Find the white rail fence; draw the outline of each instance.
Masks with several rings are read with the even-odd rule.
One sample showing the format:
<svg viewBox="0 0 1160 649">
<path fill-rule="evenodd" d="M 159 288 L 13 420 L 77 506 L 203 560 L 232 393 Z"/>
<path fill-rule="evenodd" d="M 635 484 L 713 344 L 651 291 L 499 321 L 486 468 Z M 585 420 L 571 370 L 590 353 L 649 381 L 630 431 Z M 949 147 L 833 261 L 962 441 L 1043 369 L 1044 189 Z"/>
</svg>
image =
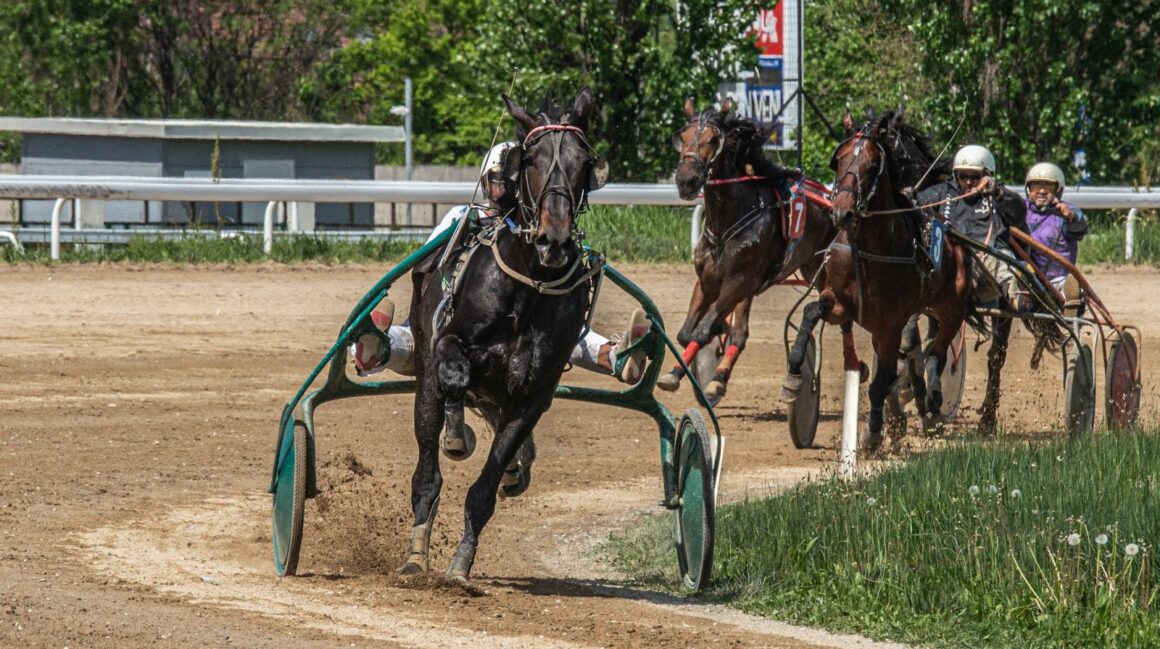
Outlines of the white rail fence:
<svg viewBox="0 0 1160 649">
<path fill-rule="evenodd" d="M 465 182 L 290 180 L 222 179 L 216 182 L 206 179 L 127 177 L 97 177 L 0 175 L 0 199 L 29 200 L 56 200 L 50 224 L 50 244 L 52 259 L 59 259 L 62 215 L 65 206 L 74 201 L 136 200 L 219 202 L 266 202 L 262 232 L 264 250 L 268 255 L 272 249 L 275 222 L 283 216 L 289 233 L 298 232 L 298 203 L 465 203 L 471 200 L 476 190 L 475 183 Z M 1129 187 L 1086 187 L 1067 189 L 1066 198 L 1086 210 L 1107 209 L 1128 209 L 1126 244 L 1127 259 L 1133 254 L 1136 209 L 1160 209 L 1160 192 Z M 591 204 L 685 206 L 693 208 L 690 243 L 693 247 L 701 234 L 702 201 L 683 201 L 672 184 L 611 184 L 589 196 Z M 13 232 L 0 231 L 0 236 L 19 248 L 20 242 Z M 370 231 L 342 233 L 345 237 L 384 236 Z M 402 231 L 402 236 L 418 236 L 422 231 Z M 141 233 L 147 231 L 138 229 L 122 232 Z M 162 232 L 153 228 L 149 233 Z"/>
</svg>

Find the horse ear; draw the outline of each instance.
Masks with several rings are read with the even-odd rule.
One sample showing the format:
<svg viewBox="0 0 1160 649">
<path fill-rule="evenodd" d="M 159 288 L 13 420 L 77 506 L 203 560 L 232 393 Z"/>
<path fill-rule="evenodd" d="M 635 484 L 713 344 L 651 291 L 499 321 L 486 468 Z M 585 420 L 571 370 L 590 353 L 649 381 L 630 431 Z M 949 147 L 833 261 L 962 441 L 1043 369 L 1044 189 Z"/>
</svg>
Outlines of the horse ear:
<svg viewBox="0 0 1160 649">
<path fill-rule="evenodd" d="M 853 135 L 855 128 L 852 119 L 852 115 L 848 107 L 843 117 L 843 126 L 847 137 Z"/>
<path fill-rule="evenodd" d="M 684 110 L 687 118 L 691 120 L 695 115 L 696 111 L 694 106 L 693 99 L 690 95 L 686 100 L 684 104 Z"/>
<path fill-rule="evenodd" d="M 500 94 L 508 112 L 522 129 L 519 134 L 521 141 L 528 131 L 529 133 L 535 126 L 536 122 L 536 118 L 529 113 L 522 107 L 517 104 L 510 98 L 504 94 Z"/>
<path fill-rule="evenodd" d="M 569 122 L 572 125 L 587 131 L 588 121 L 594 106 L 594 100 L 588 87 L 584 86 L 578 93 L 572 105 Z"/>
<path fill-rule="evenodd" d="M 599 156 L 595 156 L 592 161 L 592 165 L 589 173 L 588 184 L 588 191 L 594 191 L 600 189 L 607 183 L 609 172 L 609 166 L 606 160 Z"/>
<path fill-rule="evenodd" d="M 884 136 L 895 117 L 894 115 L 887 113 L 880 116 L 876 129 L 879 136 Z"/>
<path fill-rule="evenodd" d="M 897 123 L 901 123 L 904 121 L 905 107 L 906 106 L 902 103 L 900 101 L 895 112 L 895 119 Z"/>
</svg>

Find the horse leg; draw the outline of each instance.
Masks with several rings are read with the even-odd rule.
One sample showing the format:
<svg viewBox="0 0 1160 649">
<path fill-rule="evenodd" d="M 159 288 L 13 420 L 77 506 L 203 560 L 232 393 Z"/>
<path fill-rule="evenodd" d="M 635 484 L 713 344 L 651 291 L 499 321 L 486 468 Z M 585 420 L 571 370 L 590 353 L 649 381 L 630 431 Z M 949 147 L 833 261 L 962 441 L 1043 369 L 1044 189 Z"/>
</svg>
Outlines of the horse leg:
<svg viewBox="0 0 1160 649">
<path fill-rule="evenodd" d="M 868 390 L 870 405 L 868 428 L 868 434 L 865 445 L 866 450 L 873 452 L 880 447 L 882 440 L 882 432 L 884 425 L 884 404 L 891 387 L 898 378 L 897 363 L 903 327 L 898 328 L 883 335 L 873 335 L 873 342 L 879 361 Z"/>
<path fill-rule="evenodd" d="M 921 376 L 922 354 L 923 346 L 920 332 L 919 320 L 920 316 L 916 314 L 909 319 L 903 331 L 900 352 L 906 368 L 906 376 L 910 383 L 910 387 L 913 399 L 921 416 L 923 405 L 927 399 L 927 385 Z M 899 400 L 900 407 L 904 407 L 905 403 L 900 395 Z"/>
<path fill-rule="evenodd" d="M 500 497 L 513 498 L 523 494 L 530 487 L 531 475 L 531 467 L 536 457 L 536 451 L 533 434 L 529 434 L 526 439 L 519 447 L 513 459 L 506 466 L 501 480 Z"/>
<path fill-rule="evenodd" d="M 734 309 L 729 327 L 727 348 L 723 357 L 715 370 L 713 379 L 709 382 L 706 392 L 706 396 L 720 398 L 726 394 L 728 381 L 734 366 L 740 354 L 745 348 L 748 336 L 748 322 L 753 299 L 752 295 L 738 304 Z"/>
<path fill-rule="evenodd" d="M 429 569 L 429 550 L 432 527 L 438 509 L 442 480 L 439 464 L 438 433 L 443 424 L 444 415 L 434 386 L 427 384 L 417 393 L 414 407 L 415 433 L 419 448 L 418 460 L 412 479 L 412 508 L 415 522 L 411 530 L 406 559 L 397 572 L 401 575 L 425 574 Z"/>
<path fill-rule="evenodd" d="M 987 435 L 994 434 L 997 423 L 997 412 L 1000 396 L 1000 374 L 1006 359 L 1008 344 L 1012 323 L 1011 319 L 996 316 L 992 318 L 992 340 L 988 353 L 988 377 L 984 401 L 981 407 L 980 432 Z"/>
<path fill-rule="evenodd" d="M 463 535 L 455 553 L 448 571 L 448 577 L 460 583 L 467 583 L 475 559 L 480 534 L 494 512 L 498 491 L 504 470 L 516 457 L 517 451 L 529 436 L 542 414 L 550 403 L 553 392 L 542 392 L 523 399 L 506 417 L 502 418 L 486 461 L 478 479 L 470 487 L 465 500 L 465 525 Z"/>
<path fill-rule="evenodd" d="M 449 459 L 458 461 L 466 459 L 472 455 L 475 445 L 475 434 L 464 420 L 464 402 L 470 378 L 470 363 L 464 354 L 461 341 L 458 336 L 449 335 L 440 339 L 435 346 L 434 361 L 437 385 L 444 399 L 445 430 L 439 444 L 443 452 Z"/>
<path fill-rule="evenodd" d="M 677 336 L 677 343 L 683 347 L 682 357 L 687 365 L 692 362 L 703 343 L 699 344 L 692 342 L 692 332 L 705 317 L 705 313 L 712 300 L 705 295 L 700 279 L 695 282 L 686 318 Z M 680 382 L 684 375 L 684 371 L 678 362 L 669 372 L 659 377 L 656 384 L 658 388 L 667 391 L 675 391 L 679 388 Z"/>
<path fill-rule="evenodd" d="M 813 330 L 819 321 L 829 316 L 833 308 L 833 302 L 824 297 L 808 305 L 803 309 L 802 321 L 797 332 L 796 337 L 787 357 L 787 374 L 783 381 L 781 400 L 785 403 L 791 403 L 796 400 L 798 394 L 802 387 L 801 367 L 805 360 L 806 348 Z"/>
</svg>

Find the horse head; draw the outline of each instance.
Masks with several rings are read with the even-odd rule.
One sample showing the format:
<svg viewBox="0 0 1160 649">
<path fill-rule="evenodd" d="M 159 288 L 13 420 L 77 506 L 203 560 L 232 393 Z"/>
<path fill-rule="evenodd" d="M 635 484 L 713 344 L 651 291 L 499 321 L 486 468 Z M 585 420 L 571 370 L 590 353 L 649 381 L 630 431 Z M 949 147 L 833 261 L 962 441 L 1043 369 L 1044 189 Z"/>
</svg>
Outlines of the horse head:
<svg viewBox="0 0 1160 649">
<path fill-rule="evenodd" d="M 738 173 L 746 164 L 767 166 L 760 148 L 768 139 L 771 131 L 754 120 L 745 118 L 733 112 L 733 102 L 726 98 L 719 111 L 711 108 L 696 114 L 691 97 L 683 105 L 688 123 L 673 135 L 673 145 L 680 155 L 675 177 L 679 194 L 683 200 L 694 200 L 712 175 L 724 173 Z M 751 172 L 741 172 L 746 176 Z"/>
<path fill-rule="evenodd" d="M 831 215 L 834 225 L 840 229 L 853 229 L 856 225 L 857 217 L 865 213 L 868 207 L 876 197 L 885 172 L 888 185 L 892 171 L 890 167 L 892 163 L 884 143 L 888 140 L 892 113 L 887 113 L 876 118 L 871 116 L 860 130 L 854 127 L 850 114 L 847 112 L 843 120 L 847 136 L 837 147 L 830 161 L 830 168 L 836 173 L 831 196 L 832 207 Z"/>
<path fill-rule="evenodd" d="M 534 246 L 539 264 L 548 268 L 561 268 L 578 253 L 576 218 L 586 208 L 588 193 L 603 186 L 607 178 L 608 166 L 587 141 L 585 134 L 593 107 L 593 99 L 589 89 L 583 88 L 567 109 L 545 100 L 539 112 L 533 115 L 505 95 L 503 99 L 509 113 L 517 123 L 517 134 L 521 145 L 508 151 L 504 165 L 505 178 L 518 199 L 521 231 Z"/>
</svg>

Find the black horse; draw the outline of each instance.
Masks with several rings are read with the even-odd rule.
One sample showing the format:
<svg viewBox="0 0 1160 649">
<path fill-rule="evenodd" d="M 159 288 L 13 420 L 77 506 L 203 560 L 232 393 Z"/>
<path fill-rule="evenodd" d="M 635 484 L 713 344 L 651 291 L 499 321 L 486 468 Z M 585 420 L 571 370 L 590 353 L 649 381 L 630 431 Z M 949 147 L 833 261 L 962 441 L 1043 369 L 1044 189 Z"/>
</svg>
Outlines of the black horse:
<svg viewBox="0 0 1160 649">
<path fill-rule="evenodd" d="M 427 572 L 431 528 L 437 511 L 442 480 L 439 465 L 441 428 L 451 437 L 463 437 L 465 401 L 481 410 L 495 434 L 484 468 L 465 498 L 465 531 L 449 568 L 448 577 L 466 583 L 474 561 L 480 534 L 493 513 L 503 472 L 520 452 L 529 465 L 535 448 L 524 443 L 551 402 L 571 351 L 580 338 L 592 305 L 593 288 L 603 261 L 582 247 L 575 220 L 586 204 L 588 191 L 602 186 L 607 167 L 584 137 L 594 100 L 585 87 L 566 109 L 547 99 L 535 115 L 503 96 L 508 112 L 515 119 L 520 146 L 507 151 L 504 164 L 505 181 L 519 206 L 476 235 L 479 244 L 469 253 L 447 255 L 433 271 L 416 275 L 411 311 L 416 346 L 418 386 L 414 413 L 419 455 L 412 481 L 412 507 L 415 518 L 407 557 L 399 574 Z"/>
</svg>

